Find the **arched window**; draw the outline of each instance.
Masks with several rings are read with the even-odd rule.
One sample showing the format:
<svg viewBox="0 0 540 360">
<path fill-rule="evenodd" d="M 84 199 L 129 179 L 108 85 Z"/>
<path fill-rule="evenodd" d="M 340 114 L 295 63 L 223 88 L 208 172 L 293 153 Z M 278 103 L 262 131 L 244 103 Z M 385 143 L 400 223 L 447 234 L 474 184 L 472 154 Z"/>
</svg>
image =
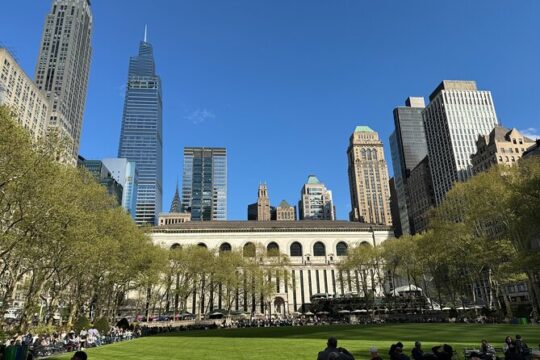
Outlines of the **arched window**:
<svg viewBox="0 0 540 360">
<path fill-rule="evenodd" d="M 220 253 L 225 252 L 230 252 L 232 249 L 231 245 L 229 243 L 225 242 L 220 245 L 219 251 Z"/>
<path fill-rule="evenodd" d="M 360 245 L 360 246 L 369 247 L 372 245 L 368 242 L 366 241 L 363 241 Z"/>
<path fill-rule="evenodd" d="M 197 246 L 200 247 L 207 249 L 207 245 L 203 243 L 198 243 Z"/>
<path fill-rule="evenodd" d="M 344 242 L 339 242 L 336 247 L 336 252 L 337 256 L 346 256 L 348 251 L 348 245 Z"/>
<path fill-rule="evenodd" d="M 180 244 L 176 243 L 172 245 L 170 249 L 173 250 L 180 250 L 182 248 Z"/>
<path fill-rule="evenodd" d="M 249 242 L 245 244 L 243 248 L 243 256 L 246 257 L 255 257 L 255 253 L 256 249 L 254 244 L 250 242 Z"/>
<path fill-rule="evenodd" d="M 267 245 L 267 252 L 269 256 L 275 256 L 279 255 L 279 246 L 276 242 L 272 242 Z"/>
<path fill-rule="evenodd" d="M 364 149 L 361 150 L 361 155 L 362 159 L 366 159 L 366 150 Z"/>
<path fill-rule="evenodd" d="M 290 256 L 295 257 L 299 257 L 303 255 L 302 246 L 299 242 L 295 242 L 291 244 L 290 249 Z"/>
<path fill-rule="evenodd" d="M 313 247 L 313 255 L 316 256 L 326 256 L 326 254 L 325 245 L 321 242 L 316 242 Z"/>
<path fill-rule="evenodd" d="M 367 152 L 367 160 L 372 160 L 372 153 L 370 149 L 368 149 Z"/>
</svg>

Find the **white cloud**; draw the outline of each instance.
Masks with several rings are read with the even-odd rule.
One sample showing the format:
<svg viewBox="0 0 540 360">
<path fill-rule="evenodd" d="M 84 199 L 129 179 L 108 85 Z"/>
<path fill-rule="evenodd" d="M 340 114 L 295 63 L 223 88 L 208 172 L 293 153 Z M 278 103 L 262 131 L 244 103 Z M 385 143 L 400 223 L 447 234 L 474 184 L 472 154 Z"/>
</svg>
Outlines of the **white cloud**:
<svg viewBox="0 0 540 360">
<path fill-rule="evenodd" d="M 521 130 L 520 129 L 521 134 L 533 140 L 538 139 L 540 139 L 540 130 L 536 128 L 531 128 L 533 127 Z"/>
<path fill-rule="evenodd" d="M 185 116 L 185 119 L 190 121 L 191 122 L 196 125 L 206 122 L 208 120 L 214 119 L 216 117 L 214 113 L 210 110 L 203 108 L 205 109 L 197 109 L 190 112 L 189 114 Z"/>
</svg>

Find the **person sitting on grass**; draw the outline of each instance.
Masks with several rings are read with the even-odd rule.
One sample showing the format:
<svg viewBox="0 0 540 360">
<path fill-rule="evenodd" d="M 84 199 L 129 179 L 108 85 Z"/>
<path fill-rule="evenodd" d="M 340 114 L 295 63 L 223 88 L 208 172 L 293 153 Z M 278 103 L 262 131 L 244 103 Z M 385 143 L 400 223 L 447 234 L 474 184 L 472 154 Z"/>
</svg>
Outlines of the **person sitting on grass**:
<svg viewBox="0 0 540 360">
<path fill-rule="evenodd" d="M 72 360 L 87 360 L 87 354 L 83 351 L 77 351 L 73 356 L 71 359 Z"/>
<path fill-rule="evenodd" d="M 382 360 L 378 352 L 378 349 L 375 347 L 373 346 L 369 349 L 370 353 L 370 360 Z"/>
<path fill-rule="evenodd" d="M 491 344 L 486 340 L 482 340 L 480 350 L 480 357 L 485 360 L 495 360 L 496 358 L 496 354 L 495 350 Z"/>
<path fill-rule="evenodd" d="M 412 349 L 411 353 L 413 360 L 423 360 L 424 358 L 424 352 L 422 348 L 422 345 L 420 341 L 416 341 L 415 343 L 415 347 Z"/>
<path fill-rule="evenodd" d="M 334 337 L 329 337 L 327 343 L 327 348 L 324 350 L 318 353 L 317 360 L 327 360 L 331 359 L 344 360 L 354 360 L 353 356 L 350 352 L 343 348 L 337 348 L 337 339 Z"/>
<path fill-rule="evenodd" d="M 389 351 L 390 359 L 391 360 L 410 360 L 410 359 L 407 355 L 403 354 L 403 349 L 404 345 L 400 342 L 397 343 L 392 345 Z"/>
</svg>

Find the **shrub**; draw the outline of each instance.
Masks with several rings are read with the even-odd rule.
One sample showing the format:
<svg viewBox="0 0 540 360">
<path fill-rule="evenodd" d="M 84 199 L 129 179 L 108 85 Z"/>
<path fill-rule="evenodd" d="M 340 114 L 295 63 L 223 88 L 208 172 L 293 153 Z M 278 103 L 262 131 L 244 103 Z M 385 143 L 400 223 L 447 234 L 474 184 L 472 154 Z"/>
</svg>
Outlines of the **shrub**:
<svg viewBox="0 0 540 360">
<path fill-rule="evenodd" d="M 84 329 L 89 329 L 91 325 L 89 319 L 83 316 L 78 318 L 73 327 L 76 332 L 79 332 Z"/>
<path fill-rule="evenodd" d="M 106 317 L 102 317 L 97 320 L 96 320 L 94 324 L 94 328 L 98 330 L 100 334 L 104 335 L 107 334 L 110 329 L 110 326 L 108 321 Z"/>
</svg>

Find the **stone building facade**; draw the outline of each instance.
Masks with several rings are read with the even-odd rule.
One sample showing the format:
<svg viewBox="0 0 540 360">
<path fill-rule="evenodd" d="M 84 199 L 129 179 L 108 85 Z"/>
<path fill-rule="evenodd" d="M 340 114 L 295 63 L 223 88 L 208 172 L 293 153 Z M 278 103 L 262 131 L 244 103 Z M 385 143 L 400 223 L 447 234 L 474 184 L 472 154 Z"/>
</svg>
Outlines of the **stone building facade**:
<svg viewBox="0 0 540 360">
<path fill-rule="evenodd" d="M 388 170 L 384 155 L 383 145 L 377 132 L 366 126 L 357 126 L 350 138 L 350 144 L 347 152 L 348 156 L 348 168 L 351 202 L 351 207 L 350 220 L 359 222 L 380 224 L 390 226 L 392 225 L 390 202 L 390 194 Z"/>
<path fill-rule="evenodd" d="M 391 228 L 387 226 L 363 224 L 356 222 L 334 221 L 306 221 L 257 222 L 249 221 L 189 222 L 172 226 L 155 227 L 150 235 L 154 243 L 163 247 L 172 249 L 181 246 L 197 245 L 211 249 L 243 249 L 247 246 L 263 246 L 267 249 L 275 249 L 288 256 L 290 261 L 286 268 L 286 273 L 290 280 L 286 282 L 278 278 L 272 278 L 276 283 L 276 290 L 269 309 L 256 298 L 254 303 L 250 298 L 236 302 L 233 310 L 246 311 L 259 311 L 263 313 L 269 310 L 274 314 L 286 315 L 295 312 L 307 312 L 312 296 L 321 293 L 343 295 L 356 293 L 363 295 L 358 273 L 340 271 L 337 265 L 346 256 L 348 249 L 362 245 L 369 246 L 377 246 L 393 236 Z M 212 298 L 212 304 L 201 304 L 197 294 L 187 303 L 187 310 L 195 314 L 199 313 L 201 308 L 218 309 L 221 301 L 219 294 L 208 294 L 204 298 L 207 303 Z"/>
<path fill-rule="evenodd" d="M 37 86 L 18 64 L 14 57 L 4 48 L 0 48 L 0 105 L 7 105 L 15 115 L 22 126 L 29 131 L 34 140 L 45 135 L 47 131 L 50 111 L 50 103 L 45 94 Z"/>
<path fill-rule="evenodd" d="M 476 142 L 477 152 L 470 156 L 473 168 L 474 175 L 487 170 L 493 165 L 497 164 L 514 165 L 530 147 L 534 145 L 535 141 L 524 136 L 516 129 L 510 129 L 498 126 L 491 131 L 489 135 L 479 135 Z"/>
<path fill-rule="evenodd" d="M 278 207 L 276 209 L 276 220 L 279 221 L 292 221 L 296 220 L 296 208 L 287 203 L 285 200 L 282 200 Z"/>
</svg>

